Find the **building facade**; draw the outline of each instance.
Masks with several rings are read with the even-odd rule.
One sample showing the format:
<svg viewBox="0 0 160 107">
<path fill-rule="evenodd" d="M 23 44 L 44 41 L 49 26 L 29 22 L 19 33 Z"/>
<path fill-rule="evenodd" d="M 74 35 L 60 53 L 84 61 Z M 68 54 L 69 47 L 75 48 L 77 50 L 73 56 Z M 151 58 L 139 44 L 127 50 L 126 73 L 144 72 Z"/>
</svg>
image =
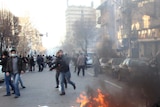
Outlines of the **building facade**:
<svg viewBox="0 0 160 107">
<path fill-rule="evenodd" d="M 96 9 L 93 8 L 93 5 L 89 7 L 83 6 L 68 6 L 67 10 L 66 11 L 66 38 L 72 40 L 74 40 L 71 38 L 74 38 L 75 32 L 75 24 L 77 21 L 84 22 L 84 25 L 87 27 L 92 26 L 91 28 L 97 27 L 96 26 Z M 88 38 L 89 41 L 88 42 L 87 50 L 90 51 L 92 50 L 93 46 L 93 39 L 89 40 Z M 79 47 L 74 47 L 77 49 L 74 51 L 81 51 L 83 50 Z M 71 41 L 69 42 L 73 42 L 75 41 Z M 91 22 L 93 23 L 90 23 Z M 87 38 L 87 35 L 86 36 Z"/>
<path fill-rule="evenodd" d="M 117 33 L 116 33 L 118 29 L 117 26 L 118 26 L 117 23 L 117 8 L 118 8 L 116 3 L 112 0 L 101 0 L 101 5 L 96 9 L 99 10 L 100 10 L 101 15 L 98 19 L 97 25 L 98 24 L 102 25 L 101 26 L 100 31 L 101 31 L 100 33 L 101 39 L 104 43 L 105 41 L 103 40 L 106 40 L 106 44 L 108 40 L 110 41 L 112 42 L 110 42 L 112 46 L 111 48 L 113 49 L 117 49 L 118 47 Z"/>
<path fill-rule="evenodd" d="M 96 10 L 92 7 L 78 6 L 68 6 L 68 7 L 66 11 L 66 32 L 67 36 L 72 35 L 74 31 L 73 30 L 74 25 L 76 21 L 81 20 L 82 18 L 86 19 L 90 19 L 91 21 L 96 22 Z"/>
<path fill-rule="evenodd" d="M 137 35 L 139 48 L 139 57 L 143 57 L 142 56 L 150 58 L 156 56 L 156 54 L 160 48 L 160 12 L 159 14 L 160 6 L 160 1 L 158 0 L 147 0 L 149 1 L 145 1 L 139 2 L 137 6 L 140 13 L 138 13 L 135 15 L 134 16 L 132 28 L 132 30 L 134 26 Z M 141 14 L 142 13 L 144 14 Z M 138 16 L 140 17 L 137 17 Z"/>
<path fill-rule="evenodd" d="M 101 12 L 101 17 L 99 17 L 99 21 L 97 22 L 101 24 L 101 34 L 103 38 L 106 37 L 112 40 L 116 40 L 116 45 L 119 51 L 122 52 L 126 53 L 129 57 L 133 57 L 137 58 L 142 57 L 146 57 L 150 58 L 156 55 L 157 52 L 160 48 L 160 12 L 159 14 L 160 6 L 160 0 L 143 0 L 139 1 L 131 0 L 101 0 L 101 4 L 98 8 Z"/>
</svg>

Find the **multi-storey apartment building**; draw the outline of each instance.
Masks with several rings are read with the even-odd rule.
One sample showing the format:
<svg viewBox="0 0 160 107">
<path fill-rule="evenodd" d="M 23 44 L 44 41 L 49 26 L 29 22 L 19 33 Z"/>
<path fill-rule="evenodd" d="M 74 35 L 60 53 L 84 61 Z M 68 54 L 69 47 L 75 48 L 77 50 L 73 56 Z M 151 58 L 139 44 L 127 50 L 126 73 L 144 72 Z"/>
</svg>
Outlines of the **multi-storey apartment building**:
<svg viewBox="0 0 160 107">
<path fill-rule="evenodd" d="M 96 27 L 96 9 L 93 8 L 93 5 L 89 7 L 85 6 L 68 6 L 67 10 L 66 11 L 66 35 L 67 39 L 70 39 L 71 38 L 71 41 L 72 39 L 74 37 L 75 31 L 75 25 L 76 21 L 80 21 L 85 22 L 85 26 L 90 26 L 90 24 L 94 25 L 92 27 L 92 28 Z M 88 40 L 88 45 L 87 48 L 88 46 L 87 50 L 89 51 L 93 49 L 91 49 L 93 46 L 93 41 Z M 79 46 L 79 48 L 75 47 L 76 49 L 76 51 L 83 51 L 80 48 Z M 74 41 L 72 41 L 69 42 L 71 43 Z M 90 23 L 91 21 L 92 23 Z M 87 35 L 86 36 L 87 38 Z"/>
<path fill-rule="evenodd" d="M 67 10 L 66 11 L 66 30 L 67 36 L 69 36 L 73 34 L 73 31 L 74 23 L 77 21 L 82 19 L 80 18 L 89 19 L 94 22 L 96 22 L 96 11 L 93 7 L 79 6 L 68 6 Z"/>
</svg>

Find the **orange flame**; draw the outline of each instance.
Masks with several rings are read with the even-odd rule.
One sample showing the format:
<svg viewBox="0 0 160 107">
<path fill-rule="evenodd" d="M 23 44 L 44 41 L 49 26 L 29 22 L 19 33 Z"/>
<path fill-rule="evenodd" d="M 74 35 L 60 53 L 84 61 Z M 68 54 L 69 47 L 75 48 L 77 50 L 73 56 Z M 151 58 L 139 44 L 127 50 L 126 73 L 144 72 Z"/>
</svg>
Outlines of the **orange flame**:
<svg viewBox="0 0 160 107">
<path fill-rule="evenodd" d="M 94 106 L 99 107 L 109 107 L 109 103 L 104 99 L 109 95 L 104 95 L 100 89 L 98 89 L 97 92 L 97 96 L 93 97 L 89 96 L 88 98 L 85 94 L 85 93 L 80 94 L 80 96 L 81 97 L 77 98 L 77 103 L 80 103 L 80 107 L 96 107 Z"/>
</svg>

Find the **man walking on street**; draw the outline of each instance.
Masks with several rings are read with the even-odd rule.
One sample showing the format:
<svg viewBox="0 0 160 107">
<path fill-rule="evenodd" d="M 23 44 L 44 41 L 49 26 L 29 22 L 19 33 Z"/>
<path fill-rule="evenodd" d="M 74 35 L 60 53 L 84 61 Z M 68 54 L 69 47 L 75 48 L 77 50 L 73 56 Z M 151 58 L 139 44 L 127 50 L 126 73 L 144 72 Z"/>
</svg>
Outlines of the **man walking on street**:
<svg viewBox="0 0 160 107">
<path fill-rule="evenodd" d="M 37 63 L 39 68 L 39 72 L 42 72 L 43 70 L 43 59 L 41 55 L 38 55 L 37 58 Z"/>
<path fill-rule="evenodd" d="M 58 66 L 56 69 L 56 87 L 54 88 L 59 88 L 59 81 L 60 71 Z M 59 59 L 60 55 L 59 57 L 59 52 L 57 52 L 56 57 L 56 61 L 55 62 Z M 65 88 L 67 88 L 67 83 L 66 79 L 64 80 Z"/>
<path fill-rule="evenodd" d="M 79 57 L 78 58 L 77 63 L 78 67 L 78 71 L 77 75 L 79 76 L 80 71 L 82 70 L 83 74 L 84 77 L 85 75 L 85 58 L 83 54 L 81 53 Z"/>
<path fill-rule="evenodd" d="M 55 66 L 50 69 L 50 70 L 54 69 L 58 67 L 60 72 L 60 79 L 61 91 L 60 95 L 65 95 L 64 84 L 65 79 L 66 79 L 68 83 L 72 85 L 75 90 L 76 88 L 75 82 L 74 84 L 71 80 L 70 81 L 71 75 L 69 67 L 69 63 L 66 57 L 66 55 L 65 57 L 62 50 L 57 51 L 59 52 L 59 57 L 55 63 Z"/>
<path fill-rule="evenodd" d="M 77 68 L 79 68 L 77 66 L 77 62 L 79 55 L 80 54 L 75 54 L 73 58 L 73 61 L 75 68 L 74 72 L 76 72 Z"/>
<path fill-rule="evenodd" d="M 20 78 L 20 74 L 25 72 L 24 71 L 22 64 L 23 66 L 23 63 L 21 59 L 21 58 L 18 57 L 16 53 L 16 50 L 12 49 L 11 52 L 11 56 L 8 61 L 7 64 L 7 70 L 5 71 L 7 71 L 6 75 L 9 76 L 9 75 L 13 75 L 13 80 L 15 92 L 15 98 L 16 98 L 20 97 L 19 84 Z"/>
<path fill-rule="evenodd" d="M 5 74 L 4 80 L 6 85 L 6 94 L 3 96 L 10 96 L 11 94 L 10 89 L 10 85 L 12 89 L 14 92 L 14 86 L 11 80 L 11 73 L 6 71 L 8 59 L 9 57 L 9 53 L 6 51 L 4 51 L 2 55 L 2 59 L 1 63 L 2 67 L 2 72 L 6 73 Z"/>
</svg>

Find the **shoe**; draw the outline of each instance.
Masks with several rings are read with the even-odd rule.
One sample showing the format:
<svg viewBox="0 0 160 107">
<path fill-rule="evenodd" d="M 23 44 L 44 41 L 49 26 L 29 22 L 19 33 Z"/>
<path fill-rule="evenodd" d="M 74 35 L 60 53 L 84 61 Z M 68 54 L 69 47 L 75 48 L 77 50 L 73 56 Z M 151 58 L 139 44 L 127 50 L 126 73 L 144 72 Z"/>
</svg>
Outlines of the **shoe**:
<svg viewBox="0 0 160 107">
<path fill-rule="evenodd" d="M 59 86 L 54 87 L 57 88 L 59 88 Z"/>
<path fill-rule="evenodd" d="M 67 85 L 65 85 L 65 88 L 67 88 Z"/>
<path fill-rule="evenodd" d="M 65 95 L 65 92 L 63 92 L 60 94 L 61 96 Z"/>
<path fill-rule="evenodd" d="M 23 86 L 22 89 L 23 87 L 23 89 L 27 87 Z"/>
<path fill-rule="evenodd" d="M 15 94 L 15 92 L 11 93 L 14 94 Z"/>
<path fill-rule="evenodd" d="M 76 89 L 76 85 L 73 85 L 74 91 Z"/>
<path fill-rule="evenodd" d="M 15 96 L 14 98 L 19 98 L 19 96 Z"/>
<path fill-rule="evenodd" d="M 4 94 L 4 98 L 6 96 L 12 96 L 10 94 L 6 94 L 5 96 Z"/>
</svg>

